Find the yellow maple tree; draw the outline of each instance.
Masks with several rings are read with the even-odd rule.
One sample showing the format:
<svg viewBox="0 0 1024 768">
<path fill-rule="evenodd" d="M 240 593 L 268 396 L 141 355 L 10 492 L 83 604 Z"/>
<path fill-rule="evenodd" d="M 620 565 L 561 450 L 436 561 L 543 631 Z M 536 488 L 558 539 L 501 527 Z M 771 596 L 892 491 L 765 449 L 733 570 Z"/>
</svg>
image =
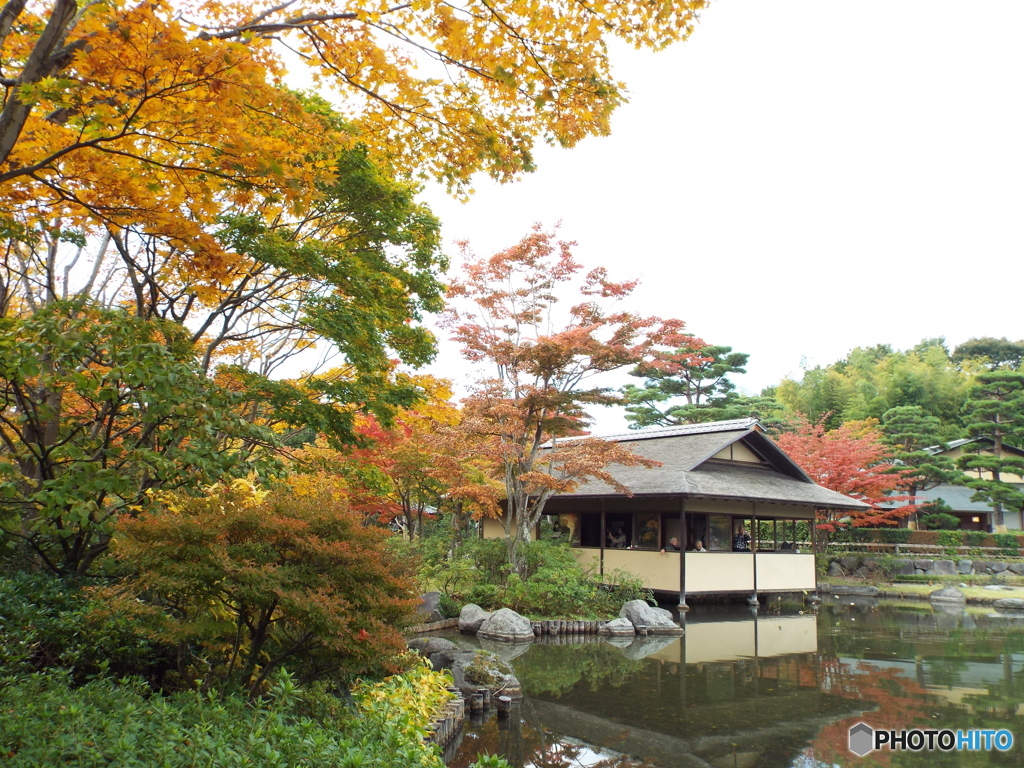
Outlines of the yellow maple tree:
<svg viewBox="0 0 1024 768">
<path fill-rule="evenodd" d="M 269 217 L 300 208 L 330 174 L 336 148 L 358 141 L 393 172 L 441 179 L 462 188 L 478 170 L 505 180 L 533 167 L 532 146 L 539 139 L 570 147 L 586 135 L 607 133 L 611 111 L 624 100 L 623 85 L 612 78 L 606 44 L 614 36 L 637 46 L 660 47 L 690 34 L 704 0 L 598 0 L 566 3 L 548 0 L 417 0 L 401 3 L 359 0 L 337 3 L 290 0 L 278 3 L 192 0 L 134 2 L 55 0 L 9 0 L 0 10 L 0 83 L 5 87 L 0 122 L 0 208 L 53 218 L 54 212 L 115 223 L 145 222 L 147 231 L 192 244 L 202 269 L 226 268 L 224 254 L 203 226 L 227 202 L 248 206 Z M 303 68 L 316 89 L 331 93 L 345 121 L 330 120 L 285 86 L 286 72 Z"/>
</svg>

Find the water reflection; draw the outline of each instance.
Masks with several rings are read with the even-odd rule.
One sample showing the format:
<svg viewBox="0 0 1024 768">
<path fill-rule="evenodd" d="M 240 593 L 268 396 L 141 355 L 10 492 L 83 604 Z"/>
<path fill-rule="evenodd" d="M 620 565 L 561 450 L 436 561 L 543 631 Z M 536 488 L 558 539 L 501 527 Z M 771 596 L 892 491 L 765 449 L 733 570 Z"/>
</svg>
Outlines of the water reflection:
<svg viewBox="0 0 1024 768">
<path fill-rule="evenodd" d="M 478 752 L 503 753 L 516 768 L 713 766 L 717 767 L 889 765 L 1023 765 L 1017 712 L 1024 698 L 1024 619 L 996 614 L 936 611 L 924 603 L 907 607 L 881 606 L 874 601 L 848 601 L 824 606 L 819 614 L 758 616 L 733 610 L 688 618 L 684 638 L 638 638 L 628 643 L 536 644 L 512 661 L 526 694 L 509 719 L 482 722 L 467 729 L 460 751 L 450 761 L 452 768 L 467 766 Z M 877 753 L 858 761 L 847 751 L 847 729 L 861 720 L 879 728 L 1009 728 L 1019 742 L 1010 753 Z"/>
</svg>

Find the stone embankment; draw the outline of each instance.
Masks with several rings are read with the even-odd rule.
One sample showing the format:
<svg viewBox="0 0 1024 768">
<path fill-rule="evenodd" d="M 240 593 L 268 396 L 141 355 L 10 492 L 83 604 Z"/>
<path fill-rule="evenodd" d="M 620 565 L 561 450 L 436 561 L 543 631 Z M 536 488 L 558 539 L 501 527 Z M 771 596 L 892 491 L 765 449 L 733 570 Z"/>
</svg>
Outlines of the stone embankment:
<svg viewBox="0 0 1024 768">
<path fill-rule="evenodd" d="M 1024 575 L 1024 562 L 1016 561 L 932 558 L 905 558 L 893 557 L 877 558 L 854 555 L 844 555 L 832 559 L 828 567 L 827 577 L 842 577 L 854 575 L 867 576 L 883 570 L 890 576 L 904 575 L 939 576 L 995 575 L 1006 572 L 1016 575 Z"/>
</svg>

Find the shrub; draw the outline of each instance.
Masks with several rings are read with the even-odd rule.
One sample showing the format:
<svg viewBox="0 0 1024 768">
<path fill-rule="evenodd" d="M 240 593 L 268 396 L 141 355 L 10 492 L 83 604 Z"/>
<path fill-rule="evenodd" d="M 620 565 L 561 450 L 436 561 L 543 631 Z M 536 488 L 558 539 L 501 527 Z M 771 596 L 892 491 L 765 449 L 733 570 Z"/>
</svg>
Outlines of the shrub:
<svg viewBox="0 0 1024 768">
<path fill-rule="evenodd" d="M 874 540 L 887 543 L 906 543 L 910 541 L 913 531 L 905 528 L 885 528 L 881 529 L 874 529 L 873 532 L 876 536 Z"/>
<path fill-rule="evenodd" d="M 965 534 L 967 544 L 972 547 L 978 547 L 985 546 L 989 536 L 988 532 L 980 531 L 966 531 Z"/>
<path fill-rule="evenodd" d="M 1019 555 L 1019 547 L 1020 541 L 1016 535 L 1007 533 L 998 534 L 993 534 L 993 539 L 996 545 L 999 549 L 996 554 L 1000 556 L 1015 557 Z"/>
<path fill-rule="evenodd" d="M 450 590 L 445 600 L 455 614 L 464 603 L 473 602 L 488 610 L 506 607 L 532 617 L 600 617 L 617 612 L 623 602 L 633 599 L 647 599 L 649 595 L 636 575 L 623 572 L 607 573 L 604 579 L 615 586 L 602 585 L 602 580 L 587 571 L 578 563 L 571 547 L 564 543 L 537 541 L 519 546 L 524 565 L 522 575 L 510 573 L 504 542 L 497 540 L 479 540 L 458 548 L 455 559 L 424 563 L 424 569 L 433 584 L 446 584 Z M 446 569 L 457 575 L 446 575 Z"/>
<path fill-rule="evenodd" d="M 945 548 L 945 553 L 951 555 L 957 554 L 958 548 L 962 543 L 963 538 L 961 530 L 940 530 L 938 534 L 938 543 Z"/>
<path fill-rule="evenodd" d="M 372 765 L 376 768 L 444 768 L 437 747 L 423 743 L 427 721 L 447 694 L 442 676 L 419 667 L 404 675 L 354 690 L 355 711 L 336 700 L 337 707 L 319 707 L 330 719 L 311 717 L 305 692 L 296 687 L 287 673 L 277 673 L 266 697 L 250 703 L 240 696 L 180 692 L 170 697 L 154 696 L 140 679 L 117 682 L 101 677 L 74 689 L 66 673 L 33 674 L 0 688 L 0 748 L 5 768 L 33 768 L 44 765 L 73 765 L 83 768 L 97 768 L 116 765 L 122 768 L 184 768 L 198 765 L 239 768 L 257 765 L 274 768 L 302 765 L 341 768 Z M 347 712 L 340 720 L 333 718 L 336 711 Z"/>
<path fill-rule="evenodd" d="M 132 605 L 140 597 L 161 606 L 163 636 L 181 650 L 177 659 L 182 682 L 224 683 L 257 692 L 274 669 L 285 663 L 307 681 L 326 675 L 341 680 L 364 674 L 378 675 L 399 670 L 398 656 L 406 649 L 399 628 L 414 621 L 416 602 L 408 561 L 393 557 L 384 545 L 387 531 L 362 525 L 362 518 L 327 492 L 299 497 L 284 489 L 267 494 L 236 485 L 214 489 L 204 498 L 170 499 L 167 509 L 120 523 L 115 555 L 131 574 L 110 597 Z"/>
<path fill-rule="evenodd" d="M 96 597 L 93 590 L 80 584 L 66 582 L 51 574 L 18 573 L 0 580 L 0 675 L 58 667 L 68 671 L 74 681 L 80 682 L 104 669 L 115 676 L 138 675 L 154 678 L 169 664 L 172 648 L 154 641 L 149 627 L 145 626 L 143 612 L 121 610 Z"/>
<path fill-rule="evenodd" d="M 936 512 L 920 517 L 920 523 L 925 529 L 947 531 L 959 533 L 958 529 L 961 521 L 954 515 L 943 512 Z"/>
</svg>

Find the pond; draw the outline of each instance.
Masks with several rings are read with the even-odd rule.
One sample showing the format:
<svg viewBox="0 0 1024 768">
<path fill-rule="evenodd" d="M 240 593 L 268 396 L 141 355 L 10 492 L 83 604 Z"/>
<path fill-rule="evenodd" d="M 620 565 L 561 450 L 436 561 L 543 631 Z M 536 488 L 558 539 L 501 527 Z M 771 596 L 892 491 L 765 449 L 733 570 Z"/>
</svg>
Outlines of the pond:
<svg viewBox="0 0 1024 768">
<path fill-rule="evenodd" d="M 640 638 L 617 645 L 601 640 L 575 644 L 541 643 L 515 647 L 487 646 L 510 659 L 526 694 L 508 718 L 488 717 L 467 723 L 460 746 L 448 757 L 451 768 L 465 768 L 482 752 L 503 755 L 516 768 L 668 768 L 687 767 L 744 768 L 890 765 L 895 766 L 1024 766 L 1024 722 L 1017 713 L 1024 696 L 1024 616 L 1002 615 L 988 609 L 945 609 L 908 601 L 890 605 L 863 598 L 847 598 L 811 611 L 707 607 L 690 612 L 684 638 Z M 1008 730 L 1015 742 L 1007 751 L 873 751 L 862 759 L 849 751 L 849 729 L 862 722 L 881 730 Z M 460 644 L 477 644 L 475 638 L 461 637 Z"/>
</svg>

